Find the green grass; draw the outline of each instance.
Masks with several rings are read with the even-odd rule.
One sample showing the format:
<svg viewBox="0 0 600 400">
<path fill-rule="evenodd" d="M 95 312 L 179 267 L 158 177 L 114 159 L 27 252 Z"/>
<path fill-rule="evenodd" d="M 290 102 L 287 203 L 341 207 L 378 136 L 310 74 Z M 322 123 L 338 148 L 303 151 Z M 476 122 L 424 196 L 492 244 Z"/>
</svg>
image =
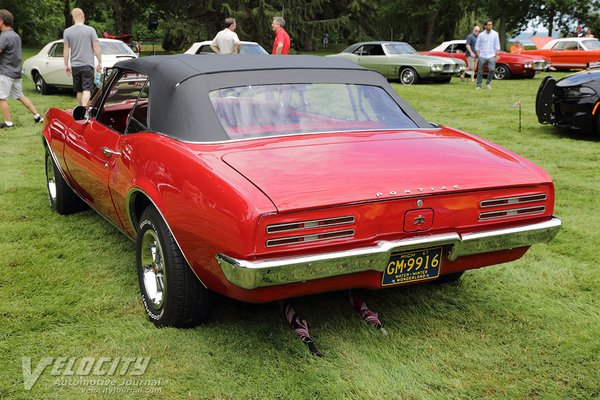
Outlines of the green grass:
<svg viewBox="0 0 600 400">
<path fill-rule="evenodd" d="M 0 384 L 0 398 L 81 398 L 81 388 L 55 386 L 57 379 L 76 379 L 52 375 L 50 366 L 30 392 L 23 389 L 22 357 L 32 357 L 33 367 L 44 357 L 115 357 L 140 356 L 152 358 L 143 379 L 158 379 L 162 398 L 322 399 L 591 399 L 600 397 L 600 275 L 598 271 L 600 234 L 600 138 L 568 135 L 537 123 L 534 111 L 535 94 L 541 78 L 531 80 L 493 82 L 493 91 L 475 91 L 473 86 L 454 80 L 448 85 L 421 85 L 409 87 L 393 84 L 398 93 L 428 119 L 485 137 L 540 164 L 554 177 L 557 197 L 555 214 L 563 219 L 564 227 L 552 244 L 534 246 L 520 261 L 469 272 L 458 285 L 443 286 L 423 285 L 366 293 L 367 303 L 379 313 L 390 335 L 386 337 L 366 327 L 340 294 L 328 294 L 297 299 L 295 308 L 309 319 L 314 340 L 326 357 L 313 358 L 286 325 L 274 304 L 250 305 L 224 299 L 219 302 L 208 325 L 188 330 L 156 329 L 146 318 L 138 294 L 133 244 L 92 210 L 64 218 L 50 211 L 46 196 L 40 128 L 17 102 L 9 101 L 18 128 L 0 134 L 0 357 L 4 372 Z M 39 109 L 75 106 L 76 100 L 67 92 L 50 96 L 35 95 L 32 83 L 25 80 L 25 92 Z M 523 103 L 522 133 L 518 131 L 517 99 Z M 154 397 L 143 393 L 131 397 Z"/>
</svg>

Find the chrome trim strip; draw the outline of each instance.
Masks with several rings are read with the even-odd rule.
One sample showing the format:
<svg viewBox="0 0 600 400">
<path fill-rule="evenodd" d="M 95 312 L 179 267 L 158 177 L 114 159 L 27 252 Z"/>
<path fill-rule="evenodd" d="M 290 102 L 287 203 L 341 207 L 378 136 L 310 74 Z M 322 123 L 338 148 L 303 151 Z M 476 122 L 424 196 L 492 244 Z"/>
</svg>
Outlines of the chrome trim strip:
<svg viewBox="0 0 600 400">
<path fill-rule="evenodd" d="M 444 246 L 448 248 L 448 259 L 452 261 L 462 256 L 523 247 L 552 240 L 559 230 L 562 224 L 559 218 L 553 218 L 549 221 L 510 228 L 465 234 L 451 233 L 416 237 L 393 241 L 379 241 L 376 246 L 320 254 L 253 261 L 238 259 L 222 254 L 217 254 L 216 259 L 228 281 L 237 286 L 246 289 L 298 282 L 366 271 L 385 271 L 390 255 L 394 252 Z"/>
<path fill-rule="evenodd" d="M 284 233 L 294 231 L 299 231 L 308 229 L 336 227 L 336 226 L 345 225 L 351 224 L 355 222 L 355 218 L 352 216 L 343 216 L 341 217 L 334 217 L 303 221 L 292 222 L 268 225 L 266 230 L 267 234 L 273 234 Z M 293 228 L 285 229 L 286 225 L 287 226 L 299 225 L 297 224 L 315 224 L 317 225 L 305 227 L 300 228 Z M 324 225 L 318 225 L 319 222 L 324 222 Z M 329 221 L 335 221 L 329 225 L 328 223 Z M 334 222 L 342 220 L 342 222 Z M 283 229 L 278 229 L 279 228 L 285 228 Z M 272 230 L 276 229 L 275 231 Z"/>
<path fill-rule="evenodd" d="M 182 140 L 176 137 L 168 135 L 168 134 L 156 131 L 148 132 L 159 134 L 161 135 L 185 144 L 202 145 L 220 145 L 225 144 L 267 139 L 276 138 L 297 136 L 325 134 L 345 134 L 352 133 L 375 132 L 386 132 L 388 131 L 393 132 L 416 131 L 427 131 L 438 130 L 442 128 L 426 127 L 413 127 L 415 128 L 377 129 L 365 129 L 342 131 L 338 130 L 301 133 L 296 133 L 277 135 L 256 137 L 252 138 L 230 139 L 215 141 L 196 141 Z"/>
<path fill-rule="evenodd" d="M 486 200 L 482 200 L 480 203 L 480 208 L 496 207 L 503 206 L 507 206 L 515 204 L 520 204 L 529 202 L 544 201 L 547 199 L 547 195 L 544 193 L 540 193 L 538 194 L 529 195 L 490 199 Z M 492 203 L 506 202 L 502 204 L 494 204 Z"/>
<path fill-rule="evenodd" d="M 290 236 L 286 237 L 286 236 L 269 239 L 266 242 L 266 247 L 272 247 L 283 246 L 287 245 L 292 246 L 297 244 L 301 244 L 309 242 L 313 242 L 331 240 L 342 238 L 353 237 L 355 232 L 354 229 L 346 229 L 348 230 L 334 231 L 326 231 L 305 235 Z M 304 240 L 296 242 L 288 242 L 291 240 L 299 239 L 303 238 Z M 325 235 L 328 237 L 319 238 L 323 235 Z"/>
</svg>

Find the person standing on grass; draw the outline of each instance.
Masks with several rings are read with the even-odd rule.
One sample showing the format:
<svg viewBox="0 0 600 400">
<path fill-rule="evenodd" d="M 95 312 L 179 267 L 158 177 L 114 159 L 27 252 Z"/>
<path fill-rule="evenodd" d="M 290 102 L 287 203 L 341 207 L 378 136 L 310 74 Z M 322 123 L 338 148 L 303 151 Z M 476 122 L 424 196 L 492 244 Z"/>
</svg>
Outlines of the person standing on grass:
<svg viewBox="0 0 600 400">
<path fill-rule="evenodd" d="M 285 21 L 283 17 L 273 17 L 272 28 L 275 33 L 275 38 L 273 47 L 272 54 L 277 55 L 287 55 L 289 52 L 291 42 L 288 33 L 284 30 L 285 25 Z"/>
<path fill-rule="evenodd" d="M 480 32 L 480 28 L 479 25 L 475 25 L 471 34 L 468 35 L 466 39 L 466 51 L 465 55 L 467 63 L 467 67 L 460 77 L 461 81 L 464 81 L 465 75 L 466 74 L 470 75 L 471 82 L 474 82 L 475 78 L 475 73 L 477 66 L 477 56 L 475 52 L 475 45 L 477 41 L 477 38 Z"/>
<path fill-rule="evenodd" d="M 225 18 L 225 27 L 222 31 L 218 32 L 210 45 L 210 47 L 214 53 L 219 54 L 239 54 L 240 50 L 240 41 L 237 34 L 234 32 L 237 26 L 235 18 Z"/>
<path fill-rule="evenodd" d="M 4 9 L 0 9 L 0 108 L 3 116 L 4 122 L 0 125 L 0 129 L 10 128 L 14 127 L 11 117 L 8 101 L 8 97 L 12 97 L 18 100 L 33 114 L 35 123 L 43 122 L 43 117 L 36 110 L 31 101 L 23 95 L 22 89 L 21 46 L 21 41 L 19 36 L 12 28 L 14 20 L 12 13 Z"/>
<path fill-rule="evenodd" d="M 486 64 L 488 67 L 488 71 L 486 83 L 487 89 L 492 89 L 491 85 L 491 81 L 494 75 L 495 68 L 497 59 L 499 58 L 500 50 L 499 35 L 492 29 L 493 25 L 493 21 L 489 20 L 484 23 L 484 31 L 479 34 L 475 47 L 479 62 L 477 78 L 477 84 L 476 89 L 481 89 L 483 77 L 483 69 Z"/>
<path fill-rule="evenodd" d="M 96 67 L 96 72 L 100 73 L 102 70 L 102 64 L 101 53 L 97 33 L 93 28 L 84 24 L 85 20 L 85 16 L 83 12 L 80 8 L 74 8 L 71 13 L 74 21 L 74 25 L 66 29 L 63 34 L 64 48 L 63 55 L 65 68 L 65 72 L 73 77 L 73 88 L 77 95 L 77 99 L 80 105 L 86 105 L 90 99 L 91 93 L 95 87 L 94 60 L 94 55 L 96 56 L 98 63 Z"/>
</svg>

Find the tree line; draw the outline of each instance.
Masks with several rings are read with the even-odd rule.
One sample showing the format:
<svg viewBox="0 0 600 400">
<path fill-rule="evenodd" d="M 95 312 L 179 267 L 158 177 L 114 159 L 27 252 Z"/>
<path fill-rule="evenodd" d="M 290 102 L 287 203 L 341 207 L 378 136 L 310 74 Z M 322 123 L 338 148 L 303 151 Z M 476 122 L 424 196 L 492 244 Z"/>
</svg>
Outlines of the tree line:
<svg viewBox="0 0 600 400">
<path fill-rule="evenodd" d="M 312 51 L 320 48 L 323 35 L 327 33 L 331 42 L 341 46 L 364 40 L 404 40 L 421 49 L 430 49 L 441 41 L 466 37 L 474 24 L 489 19 L 493 20 L 504 47 L 509 36 L 524 29 L 530 21 L 536 21 L 552 32 L 560 31 L 564 35 L 573 34 L 577 26 L 600 33 L 600 0 L 430 0 L 426 2 L 415 0 L 341 0 L 333 2 L 322 0 L 237 0 L 229 1 L 207 0 L 108 0 L 101 2 L 89 0 L 2 0 L 2 8 L 8 9 L 15 15 L 15 28 L 27 46 L 39 46 L 62 36 L 62 31 L 71 24 L 70 10 L 75 7 L 81 7 L 86 14 L 86 22 L 95 28 L 100 36 L 104 31 L 114 34 L 130 33 L 141 40 L 160 43 L 166 51 L 180 51 L 197 41 L 212 39 L 221 28 L 225 17 L 237 18 L 237 32 L 241 40 L 257 41 L 268 49 L 273 39 L 270 23 L 273 16 L 283 16 L 287 23 L 286 29 L 292 38 L 294 48 L 298 51 Z M 158 29 L 151 33 L 148 28 L 148 20 L 150 12 L 155 12 L 159 19 Z"/>
</svg>

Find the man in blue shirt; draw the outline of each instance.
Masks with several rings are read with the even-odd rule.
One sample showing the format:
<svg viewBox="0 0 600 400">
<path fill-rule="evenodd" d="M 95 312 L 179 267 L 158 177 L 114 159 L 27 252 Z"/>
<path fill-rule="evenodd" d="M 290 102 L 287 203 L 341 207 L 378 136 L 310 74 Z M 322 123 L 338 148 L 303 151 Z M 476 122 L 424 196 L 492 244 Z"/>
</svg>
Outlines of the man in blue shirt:
<svg viewBox="0 0 600 400">
<path fill-rule="evenodd" d="M 484 23 L 484 31 L 478 36 L 475 48 L 479 61 L 476 89 L 480 89 L 482 83 L 484 66 L 487 65 L 488 69 L 486 84 L 487 89 L 491 89 L 491 81 L 494 74 L 496 61 L 499 57 L 500 49 L 499 38 L 497 32 L 492 29 L 493 25 L 493 21 L 489 20 Z"/>
<path fill-rule="evenodd" d="M 475 46 L 478 36 L 480 32 L 480 27 L 477 25 L 475 25 L 472 32 L 466 39 L 466 51 L 465 55 L 467 63 L 467 68 L 461 76 L 461 81 L 464 80 L 465 72 L 471 76 L 471 82 L 474 82 L 475 78 L 475 73 L 477 65 L 477 56 L 475 52 Z"/>
</svg>

